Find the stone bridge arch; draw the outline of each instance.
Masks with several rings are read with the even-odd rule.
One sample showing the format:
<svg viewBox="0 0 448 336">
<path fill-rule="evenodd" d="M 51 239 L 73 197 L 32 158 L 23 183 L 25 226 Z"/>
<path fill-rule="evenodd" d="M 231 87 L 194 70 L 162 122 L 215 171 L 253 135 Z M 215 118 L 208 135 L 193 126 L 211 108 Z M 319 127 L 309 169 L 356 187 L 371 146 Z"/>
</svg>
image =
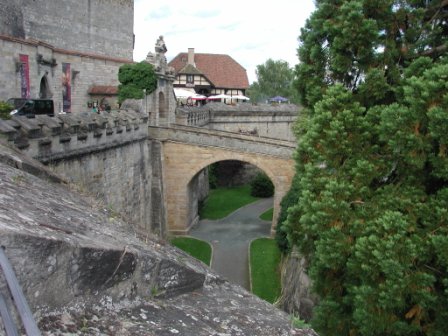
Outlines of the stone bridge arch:
<svg viewBox="0 0 448 336">
<path fill-rule="evenodd" d="M 167 225 L 170 232 L 176 234 L 186 234 L 190 229 L 198 220 L 197 215 L 190 212 L 195 211 L 189 191 L 189 184 L 195 176 L 208 166 L 216 162 L 227 160 L 235 160 L 249 163 L 257 167 L 266 173 L 273 183 L 275 187 L 275 192 L 273 202 L 274 211 L 271 232 L 273 232 L 275 228 L 280 208 L 280 202 L 289 189 L 291 184 L 294 173 L 294 162 L 292 158 L 288 158 L 256 153 L 252 153 L 217 147 L 213 147 L 201 146 L 175 142 L 167 141 L 163 144 L 164 161 L 165 199 L 167 214 Z"/>
</svg>

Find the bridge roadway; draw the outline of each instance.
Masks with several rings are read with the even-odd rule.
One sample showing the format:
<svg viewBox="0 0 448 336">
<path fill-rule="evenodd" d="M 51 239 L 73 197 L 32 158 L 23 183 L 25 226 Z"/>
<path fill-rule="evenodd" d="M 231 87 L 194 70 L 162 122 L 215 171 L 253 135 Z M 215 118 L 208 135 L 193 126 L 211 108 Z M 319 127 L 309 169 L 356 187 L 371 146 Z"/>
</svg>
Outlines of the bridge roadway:
<svg viewBox="0 0 448 336">
<path fill-rule="evenodd" d="M 274 231 L 280 207 L 280 202 L 290 187 L 294 173 L 294 163 L 292 156 L 296 146 L 295 142 L 222 131 L 212 130 L 204 128 L 176 125 L 170 125 L 169 127 L 149 126 L 148 137 L 162 142 L 165 189 L 165 201 L 167 212 L 167 229 L 174 234 L 187 234 L 192 226 L 198 222 L 197 207 L 191 190 L 190 183 L 197 174 L 212 163 L 225 160 L 236 160 L 250 163 L 258 167 L 269 176 L 275 187 L 275 191 L 273 203 L 274 211 L 271 232 Z"/>
</svg>

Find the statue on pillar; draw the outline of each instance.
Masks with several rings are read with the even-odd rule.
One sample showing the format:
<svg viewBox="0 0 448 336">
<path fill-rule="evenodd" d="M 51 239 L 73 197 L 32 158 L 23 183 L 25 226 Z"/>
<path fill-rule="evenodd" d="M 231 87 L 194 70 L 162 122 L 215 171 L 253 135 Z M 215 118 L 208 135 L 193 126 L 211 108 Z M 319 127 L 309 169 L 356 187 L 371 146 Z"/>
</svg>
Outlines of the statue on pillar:
<svg viewBox="0 0 448 336">
<path fill-rule="evenodd" d="M 167 48 L 163 38 L 163 36 L 159 36 L 158 40 L 156 41 L 155 48 L 155 53 L 150 52 L 147 54 L 146 61 L 147 62 L 153 65 L 156 71 L 156 72 L 164 74 L 167 73 L 167 60 L 165 56 L 166 51 L 167 53 Z"/>
</svg>

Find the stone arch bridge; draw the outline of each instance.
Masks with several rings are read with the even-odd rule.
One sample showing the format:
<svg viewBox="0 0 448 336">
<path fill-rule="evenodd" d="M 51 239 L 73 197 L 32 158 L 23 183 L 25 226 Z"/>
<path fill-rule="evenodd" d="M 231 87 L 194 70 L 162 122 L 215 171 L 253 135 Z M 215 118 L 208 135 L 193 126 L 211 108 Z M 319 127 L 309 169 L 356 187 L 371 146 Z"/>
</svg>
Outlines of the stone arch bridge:
<svg viewBox="0 0 448 336">
<path fill-rule="evenodd" d="M 272 181 L 275 187 L 273 219 L 271 229 L 271 233 L 275 228 L 280 208 L 280 202 L 290 187 L 294 173 L 294 162 L 291 156 L 296 145 L 289 141 L 263 138 L 222 131 L 176 125 L 168 127 L 149 127 L 149 137 L 158 140 L 162 143 L 162 150 L 164 190 L 167 219 L 167 227 L 170 232 L 177 234 L 186 234 L 189 230 L 198 220 L 197 208 L 190 184 L 195 177 L 209 165 L 219 161 L 228 160 L 237 160 L 252 164 L 266 173 Z"/>
<path fill-rule="evenodd" d="M 35 118 L 15 117 L 11 120 L 0 120 L 0 135 L 30 157 L 38 160 L 65 178 L 67 182 L 74 183 L 93 194 L 108 208 L 113 209 L 129 222 L 135 224 L 136 232 L 144 236 L 154 233 L 163 237 L 167 231 L 185 235 L 198 220 L 198 191 L 201 177 L 205 178 L 204 169 L 210 164 L 224 160 L 237 160 L 255 165 L 269 176 L 275 187 L 272 229 L 275 228 L 281 201 L 290 187 L 294 172 L 293 152 L 295 148 L 295 142 L 188 125 L 172 124 L 165 126 L 150 124 L 148 115 L 129 111 L 122 111 L 100 114 L 85 113 L 60 115 L 53 117 L 39 115 Z"/>
</svg>

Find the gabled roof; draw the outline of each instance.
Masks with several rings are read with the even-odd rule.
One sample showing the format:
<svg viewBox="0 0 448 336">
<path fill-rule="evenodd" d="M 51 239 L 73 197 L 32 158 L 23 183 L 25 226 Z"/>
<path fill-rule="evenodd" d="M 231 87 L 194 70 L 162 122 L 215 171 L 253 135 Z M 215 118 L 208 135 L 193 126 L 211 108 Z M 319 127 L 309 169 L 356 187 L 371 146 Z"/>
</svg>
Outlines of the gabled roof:
<svg viewBox="0 0 448 336">
<path fill-rule="evenodd" d="M 194 53 L 194 60 L 196 69 L 207 77 L 216 88 L 222 88 L 245 89 L 249 88 L 249 83 L 246 70 L 229 55 L 219 54 L 212 54 Z M 188 57 L 188 53 L 179 53 L 174 59 L 169 62 L 169 66 L 173 66 L 177 75 L 179 72 L 185 73 Z M 195 72 L 191 72 L 191 74 L 196 74 Z"/>
<path fill-rule="evenodd" d="M 202 71 L 201 73 L 197 68 L 190 64 L 187 64 L 186 66 L 179 71 L 176 71 L 176 73 L 183 74 L 197 74 L 202 75 Z"/>
</svg>

